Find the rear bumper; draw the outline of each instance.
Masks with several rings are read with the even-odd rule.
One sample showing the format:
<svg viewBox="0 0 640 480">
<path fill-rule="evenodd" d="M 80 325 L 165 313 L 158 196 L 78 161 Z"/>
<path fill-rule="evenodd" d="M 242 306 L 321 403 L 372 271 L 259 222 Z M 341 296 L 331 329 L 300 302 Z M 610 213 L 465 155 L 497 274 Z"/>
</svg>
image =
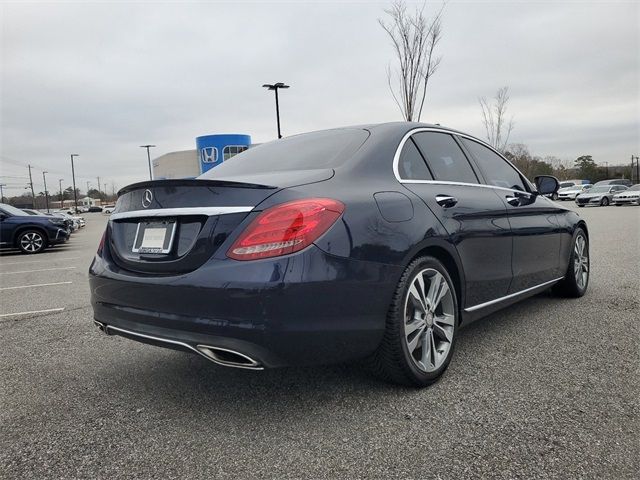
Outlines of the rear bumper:
<svg viewBox="0 0 640 480">
<path fill-rule="evenodd" d="M 148 343 L 191 351 L 199 345 L 224 348 L 249 356 L 264 367 L 334 363 L 365 356 L 375 350 L 383 335 L 386 315 L 401 268 L 372 262 L 365 262 L 329 255 L 313 245 L 304 251 L 284 257 L 246 262 L 212 259 L 193 272 L 177 276 L 164 277 L 130 274 L 97 256 L 90 269 L 90 283 L 94 318 L 100 323 L 133 333 L 130 338 Z M 149 342 L 135 333 L 157 338 Z M 188 345 L 185 349 L 172 341 Z M 108 333 L 122 334 L 114 329 Z"/>
</svg>

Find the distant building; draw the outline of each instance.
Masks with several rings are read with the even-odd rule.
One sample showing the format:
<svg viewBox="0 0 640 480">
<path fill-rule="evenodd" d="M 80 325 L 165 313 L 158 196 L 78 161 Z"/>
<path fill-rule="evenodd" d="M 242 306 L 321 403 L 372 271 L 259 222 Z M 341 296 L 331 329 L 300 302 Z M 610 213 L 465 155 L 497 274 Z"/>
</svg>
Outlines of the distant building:
<svg viewBox="0 0 640 480">
<path fill-rule="evenodd" d="M 194 178 L 249 148 L 251 144 L 251 136 L 242 134 L 216 134 L 196 137 L 196 149 L 172 152 L 153 159 L 152 163 L 154 179 Z"/>
</svg>

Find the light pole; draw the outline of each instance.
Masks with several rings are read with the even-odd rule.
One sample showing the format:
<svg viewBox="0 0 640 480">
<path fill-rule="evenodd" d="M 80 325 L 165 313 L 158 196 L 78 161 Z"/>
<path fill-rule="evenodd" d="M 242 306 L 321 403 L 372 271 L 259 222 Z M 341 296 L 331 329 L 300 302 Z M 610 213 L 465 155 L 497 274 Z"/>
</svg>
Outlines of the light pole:
<svg viewBox="0 0 640 480">
<path fill-rule="evenodd" d="M 64 208 L 63 202 L 63 198 L 62 183 L 63 179 L 59 179 L 59 183 L 60 199 L 59 197 L 60 203 L 60 208 Z"/>
<path fill-rule="evenodd" d="M 76 187 L 75 180 L 74 161 L 74 157 L 80 156 L 77 154 L 71 154 L 70 157 L 71 157 L 72 175 L 73 192 L 74 196 L 75 209 L 75 213 L 78 213 L 78 204 Z"/>
<path fill-rule="evenodd" d="M 0 184 L 0 203 L 4 203 L 3 187 L 7 185 L 5 184 Z"/>
<path fill-rule="evenodd" d="M 640 157 L 632 155 L 631 158 L 631 176 L 633 180 L 634 158 L 636 162 L 636 180 L 639 184 L 640 182 Z"/>
<path fill-rule="evenodd" d="M 148 145 L 143 145 L 139 147 L 144 148 L 146 148 L 147 152 L 148 160 L 148 164 L 150 180 L 153 180 L 151 165 L 150 154 L 149 149 L 152 148 L 156 147 L 156 145 L 152 145 L 150 144 Z"/>
<path fill-rule="evenodd" d="M 49 205 L 47 188 L 46 181 L 46 173 L 48 173 L 47 171 L 43 171 L 44 190 L 45 196 L 45 201 L 47 212 L 48 214 L 49 212 Z"/>
<path fill-rule="evenodd" d="M 273 84 L 264 84 L 263 87 L 269 90 L 273 90 L 275 93 L 276 110 L 277 124 L 278 138 L 282 138 L 280 124 L 279 106 L 278 89 L 287 89 L 291 87 L 280 82 Z"/>
</svg>

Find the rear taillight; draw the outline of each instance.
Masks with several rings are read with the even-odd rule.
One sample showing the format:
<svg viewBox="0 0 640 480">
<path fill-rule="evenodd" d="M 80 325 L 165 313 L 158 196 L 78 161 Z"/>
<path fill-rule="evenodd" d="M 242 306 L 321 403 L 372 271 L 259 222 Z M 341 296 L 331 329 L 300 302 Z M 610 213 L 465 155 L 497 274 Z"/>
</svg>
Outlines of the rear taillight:
<svg viewBox="0 0 640 480">
<path fill-rule="evenodd" d="M 97 255 L 100 256 L 102 255 L 104 245 L 105 241 L 106 233 L 106 229 L 105 229 L 99 243 L 97 251 Z"/>
<path fill-rule="evenodd" d="M 248 226 L 237 239 L 227 252 L 227 256 L 236 260 L 251 260 L 279 256 L 296 252 L 305 248 L 317 239 L 331 227 L 344 211 L 344 205 L 336 200 L 325 198 L 311 198 L 307 199 L 292 201 L 277 205 L 262 212 Z"/>
</svg>

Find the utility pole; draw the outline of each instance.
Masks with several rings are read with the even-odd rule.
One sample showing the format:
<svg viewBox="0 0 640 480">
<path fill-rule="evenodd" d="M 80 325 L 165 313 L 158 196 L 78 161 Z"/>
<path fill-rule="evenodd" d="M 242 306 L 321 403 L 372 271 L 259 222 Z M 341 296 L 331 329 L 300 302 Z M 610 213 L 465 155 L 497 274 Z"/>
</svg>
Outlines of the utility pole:
<svg viewBox="0 0 640 480">
<path fill-rule="evenodd" d="M 75 180 L 74 161 L 74 157 L 80 156 L 77 154 L 71 154 L 70 156 L 71 160 L 72 172 L 72 177 L 73 189 L 75 208 L 75 213 L 78 213 L 78 207 L 77 194 Z"/>
<path fill-rule="evenodd" d="M 59 183 L 60 199 L 59 197 L 60 203 L 60 208 L 63 208 L 63 198 L 62 183 L 63 179 L 59 179 Z"/>
<path fill-rule="evenodd" d="M 45 201 L 47 212 L 48 214 L 49 212 L 49 204 L 47 187 L 46 182 L 46 173 L 48 173 L 47 171 L 43 171 L 44 190 L 45 196 Z"/>
<path fill-rule="evenodd" d="M 88 180 L 86 183 L 87 187 L 86 189 L 87 195 L 88 197 L 89 195 L 90 183 Z"/>
<path fill-rule="evenodd" d="M 143 145 L 139 147 L 142 148 L 146 148 L 148 160 L 148 164 L 150 180 L 153 180 L 151 165 L 150 154 L 149 149 L 157 146 L 153 145 L 147 144 L 149 145 Z"/>
<path fill-rule="evenodd" d="M 278 93 L 278 89 L 287 89 L 291 87 L 280 82 L 273 84 L 264 84 L 263 87 L 269 90 L 273 90 L 275 93 L 276 111 L 277 123 L 278 139 L 282 138 L 280 126 L 279 103 Z"/>
<path fill-rule="evenodd" d="M 4 203 L 3 187 L 7 185 L 5 184 L 0 184 L 0 203 Z"/>
<path fill-rule="evenodd" d="M 29 175 L 30 182 L 29 183 L 32 195 L 32 208 L 36 210 L 35 196 L 32 178 L 31 170 L 32 166 L 28 165 Z"/>
<path fill-rule="evenodd" d="M 640 157 L 632 155 L 631 156 L 631 176 L 633 180 L 634 160 L 635 159 L 636 161 L 636 180 L 639 184 L 640 182 Z"/>
<path fill-rule="evenodd" d="M 100 179 L 99 175 L 97 178 L 98 190 L 99 194 L 101 192 Z"/>
</svg>

